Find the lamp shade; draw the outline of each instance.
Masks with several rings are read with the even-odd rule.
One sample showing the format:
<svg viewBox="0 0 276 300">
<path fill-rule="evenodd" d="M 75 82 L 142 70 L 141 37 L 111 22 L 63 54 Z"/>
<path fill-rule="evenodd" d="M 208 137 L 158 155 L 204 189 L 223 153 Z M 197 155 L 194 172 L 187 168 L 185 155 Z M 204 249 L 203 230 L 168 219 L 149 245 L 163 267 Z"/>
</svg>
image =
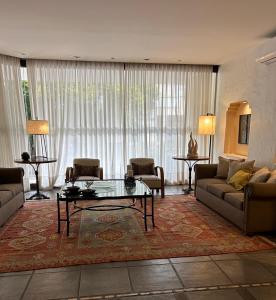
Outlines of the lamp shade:
<svg viewBox="0 0 276 300">
<path fill-rule="evenodd" d="M 216 120 L 216 116 L 212 115 L 202 115 L 200 116 L 199 117 L 198 134 L 207 135 L 214 135 L 215 133 Z"/>
<path fill-rule="evenodd" d="M 49 133 L 49 125 L 47 120 L 28 120 L 26 124 L 27 133 L 29 134 L 36 135 L 45 135 Z"/>
</svg>

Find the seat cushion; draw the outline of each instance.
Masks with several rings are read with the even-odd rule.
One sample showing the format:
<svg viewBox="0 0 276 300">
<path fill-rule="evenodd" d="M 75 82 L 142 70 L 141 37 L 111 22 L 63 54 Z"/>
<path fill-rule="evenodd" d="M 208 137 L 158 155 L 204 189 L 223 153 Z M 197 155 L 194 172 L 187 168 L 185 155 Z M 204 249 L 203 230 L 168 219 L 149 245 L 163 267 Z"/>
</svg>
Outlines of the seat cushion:
<svg viewBox="0 0 276 300">
<path fill-rule="evenodd" d="M 8 202 L 12 199 L 13 199 L 13 195 L 11 191 L 0 191 L 0 207 L 2 207 Z"/>
<path fill-rule="evenodd" d="M 89 176 L 81 176 L 77 177 L 76 181 L 91 181 L 100 180 L 100 179 L 99 177 Z"/>
<path fill-rule="evenodd" d="M 201 179 L 197 180 L 197 186 L 201 187 L 202 189 L 207 190 L 207 186 L 211 184 L 225 184 L 226 182 L 225 180 L 216 178 L 203 178 L 205 179 Z"/>
<path fill-rule="evenodd" d="M 244 208 L 244 193 L 243 193 L 237 192 L 239 193 L 226 193 L 224 197 L 224 200 L 230 204 L 238 209 L 243 210 Z"/>
<path fill-rule="evenodd" d="M 207 186 L 207 191 L 212 194 L 218 197 L 223 199 L 226 192 L 227 193 L 238 193 L 238 192 L 235 188 L 230 185 L 226 184 L 211 184 Z"/>
<path fill-rule="evenodd" d="M 1 184 L 0 187 L 0 191 L 9 191 L 11 192 L 13 196 L 15 196 L 21 192 L 23 192 L 23 185 L 21 184 L 16 183 L 12 184 Z"/>
<path fill-rule="evenodd" d="M 154 175 L 146 175 L 148 174 L 144 175 L 135 176 L 135 179 L 142 179 L 142 180 L 148 187 L 152 189 L 161 188 L 161 180 L 158 176 Z"/>
</svg>

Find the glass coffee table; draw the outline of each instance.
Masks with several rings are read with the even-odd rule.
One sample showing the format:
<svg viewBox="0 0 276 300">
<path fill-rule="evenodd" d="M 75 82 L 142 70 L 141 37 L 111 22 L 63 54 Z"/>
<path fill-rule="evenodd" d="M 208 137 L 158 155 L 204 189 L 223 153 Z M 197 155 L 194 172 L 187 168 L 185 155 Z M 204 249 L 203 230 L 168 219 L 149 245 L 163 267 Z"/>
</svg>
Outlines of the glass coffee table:
<svg viewBox="0 0 276 300">
<path fill-rule="evenodd" d="M 80 187 L 79 191 L 73 193 L 67 190 L 71 188 L 73 183 L 66 183 L 57 194 L 58 229 L 58 233 L 60 234 L 61 222 L 66 222 L 67 236 L 69 236 L 70 218 L 73 215 L 83 210 L 94 211 L 105 211 L 125 209 L 129 208 L 138 211 L 143 215 L 144 221 L 145 231 L 147 231 L 147 217 L 151 217 L 153 227 L 155 226 L 154 221 L 154 195 L 147 185 L 140 180 L 136 180 L 134 186 L 127 186 L 123 179 L 112 179 L 114 180 L 89 181 L 76 181 L 74 185 Z M 131 199 L 130 203 L 124 205 L 120 203 L 116 204 L 104 204 L 82 207 L 77 204 L 81 201 L 106 200 L 119 200 L 121 199 Z M 65 202 L 66 211 L 65 218 L 61 218 L 61 202 Z M 136 199 L 140 199 L 143 204 L 140 209 L 135 206 Z M 150 213 L 147 212 L 147 199 L 151 200 L 151 209 Z M 96 192 L 88 194 L 87 190 L 92 190 Z M 73 204 L 73 209 L 70 209 L 70 204 Z"/>
</svg>

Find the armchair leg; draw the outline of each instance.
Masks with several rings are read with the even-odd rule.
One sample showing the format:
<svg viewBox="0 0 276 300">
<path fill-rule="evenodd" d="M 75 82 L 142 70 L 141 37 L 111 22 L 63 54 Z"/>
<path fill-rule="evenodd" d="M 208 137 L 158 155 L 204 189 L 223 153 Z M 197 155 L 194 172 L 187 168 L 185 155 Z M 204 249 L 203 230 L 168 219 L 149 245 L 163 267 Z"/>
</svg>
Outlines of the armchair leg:
<svg viewBox="0 0 276 300">
<path fill-rule="evenodd" d="M 162 186 L 161 189 L 161 198 L 164 198 L 165 196 L 164 190 L 164 186 Z"/>
</svg>

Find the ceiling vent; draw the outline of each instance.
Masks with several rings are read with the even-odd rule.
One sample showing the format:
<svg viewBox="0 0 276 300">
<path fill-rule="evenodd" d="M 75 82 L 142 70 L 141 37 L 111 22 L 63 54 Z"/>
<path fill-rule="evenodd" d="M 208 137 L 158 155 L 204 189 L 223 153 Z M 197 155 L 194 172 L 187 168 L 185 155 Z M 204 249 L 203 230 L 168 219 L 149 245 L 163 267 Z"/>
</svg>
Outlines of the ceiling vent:
<svg viewBox="0 0 276 300">
<path fill-rule="evenodd" d="M 276 62 L 276 51 L 274 52 L 272 52 L 268 54 L 257 59 L 256 62 L 262 63 L 268 65 L 273 63 Z"/>
</svg>

